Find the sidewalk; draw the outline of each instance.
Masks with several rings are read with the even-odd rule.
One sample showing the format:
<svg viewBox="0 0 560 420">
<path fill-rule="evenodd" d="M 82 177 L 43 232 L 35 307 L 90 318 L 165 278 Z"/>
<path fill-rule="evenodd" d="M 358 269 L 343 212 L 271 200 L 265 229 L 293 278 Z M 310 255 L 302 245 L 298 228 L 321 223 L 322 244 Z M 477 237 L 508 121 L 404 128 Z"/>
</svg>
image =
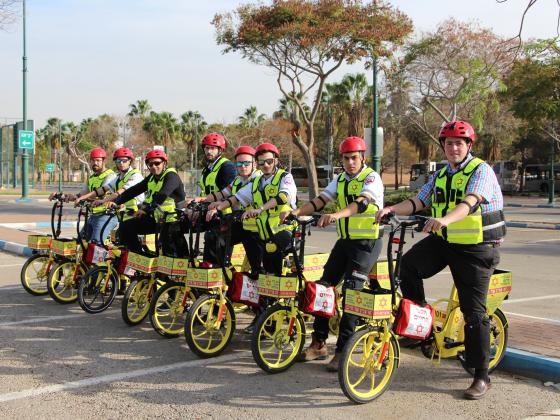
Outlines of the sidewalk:
<svg viewBox="0 0 560 420">
<path fill-rule="evenodd" d="M 506 356 L 499 369 L 545 381 L 560 383 L 560 321 L 556 322 L 537 318 L 522 317 L 511 314 L 507 314 L 509 325 L 509 338 Z M 50 217 L 45 215 L 13 214 L 3 213 L 0 220 L 0 251 L 5 251 L 20 255 L 31 255 L 31 251 L 27 246 L 27 237 L 30 231 L 50 233 Z M 67 232 L 71 236 L 74 230 L 70 221 L 65 221 L 63 225 L 63 234 Z M 26 224 L 18 229 L 14 224 Z"/>
</svg>

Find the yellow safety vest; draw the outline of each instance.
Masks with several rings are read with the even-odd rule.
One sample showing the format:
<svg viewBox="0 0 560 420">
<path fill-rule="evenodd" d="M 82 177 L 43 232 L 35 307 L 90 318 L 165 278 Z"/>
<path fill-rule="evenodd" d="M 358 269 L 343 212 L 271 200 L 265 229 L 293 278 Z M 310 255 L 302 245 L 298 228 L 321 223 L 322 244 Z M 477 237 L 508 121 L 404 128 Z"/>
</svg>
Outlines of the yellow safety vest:
<svg viewBox="0 0 560 420">
<path fill-rule="evenodd" d="M 340 238 L 353 240 L 362 239 L 368 239 L 373 240 L 379 238 L 379 226 L 376 220 L 375 215 L 379 209 L 376 204 L 369 203 L 365 212 L 361 213 L 357 213 L 352 216 L 345 218 L 340 218 L 337 222 L 337 232 Z M 358 198 L 363 188 L 365 178 L 374 171 L 372 168 L 366 168 L 356 177 L 348 181 L 344 173 L 339 174 L 337 185 L 337 202 L 338 210 L 343 209 Z"/>
<path fill-rule="evenodd" d="M 219 170 L 224 163 L 228 161 L 228 159 L 224 157 L 220 157 L 213 167 L 211 171 L 207 172 L 205 169 L 199 183 L 203 196 L 213 193 L 219 192 L 220 190 L 216 183 L 217 173 L 218 175 Z"/>
<path fill-rule="evenodd" d="M 128 213 L 136 212 L 138 209 L 135 199 L 132 199 L 124 203 L 126 211 L 122 218 L 123 221 L 131 219 L 133 215 Z M 132 175 L 141 173 L 136 169 L 130 169 L 121 180 L 119 175 L 119 179 L 116 186 L 118 190 L 124 187 L 124 186 L 128 181 Z"/>
<path fill-rule="evenodd" d="M 245 230 L 253 232 L 258 232 L 257 222 L 255 218 L 248 218 L 243 220 L 242 224 L 244 229 Z M 234 196 L 240 188 L 244 186 L 244 184 L 242 184 L 241 177 L 237 176 L 234 181 L 232 185 L 231 192 Z M 241 209 L 248 210 L 255 208 L 251 205 L 243 206 L 240 203 L 239 205 Z"/>
<path fill-rule="evenodd" d="M 106 177 L 114 173 L 113 169 L 107 169 L 99 174 L 93 174 L 89 177 L 88 182 L 88 189 L 90 193 L 101 186 Z M 95 214 L 99 214 L 104 213 L 106 209 L 104 205 L 102 205 L 92 208 L 91 209 L 91 213 L 95 215 Z"/>
<path fill-rule="evenodd" d="M 160 191 L 163 185 L 166 175 L 171 172 L 176 173 L 176 170 L 173 168 L 167 168 L 162 174 L 157 182 L 154 175 L 150 175 L 148 182 L 148 190 L 146 193 L 144 203 L 148 204 L 152 203 L 154 194 Z M 163 211 L 173 213 L 172 215 L 168 215 L 165 221 L 166 223 L 175 222 L 177 219 L 175 212 L 176 208 L 176 204 L 174 199 L 170 197 L 167 197 L 160 207 L 161 207 Z"/>
<path fill-rule="evenodd" d="M 493 212 L 483 216 L 479 205 L 475 210 L 461 220 L 451 224 L 435 233 L 450 243 L 461 244 L 478 244 L 488 240 L 500 239 L 505 233 L 505 222 L 502 211 Z M 473 173 L 484 161 L 478 158 L 472 158 L 463 169 L 452 175 L 448 175 L 446 166 L 440 170 L 435 179 L 435 183 L 432 192 L 432 201 L 431 210 L 433 218 L 441 218 L 454 209 L 465 197 L 466 188 Z"/>
<path fill-rule="evenodd" d="M 261 212 L 256 219 L 259 236 L 262 240 L 267 241 L 274 235 L 283 230 L 289 230 L 293 229 L 293 225 L 280 225 L 280 213 L 289 213 L 292 209 L 289 204 L 282 204 L 266 211 Z M 281 179 L 288 173 L 282 169 L 278 169 L 271 182 L 262 189 L 259 187 L 262 175 L 255 177 L 253 181 L 252 188 L 253 204 L 254 208 L 260 208 L 267 202 L 278 195 Z"/>
</svg>

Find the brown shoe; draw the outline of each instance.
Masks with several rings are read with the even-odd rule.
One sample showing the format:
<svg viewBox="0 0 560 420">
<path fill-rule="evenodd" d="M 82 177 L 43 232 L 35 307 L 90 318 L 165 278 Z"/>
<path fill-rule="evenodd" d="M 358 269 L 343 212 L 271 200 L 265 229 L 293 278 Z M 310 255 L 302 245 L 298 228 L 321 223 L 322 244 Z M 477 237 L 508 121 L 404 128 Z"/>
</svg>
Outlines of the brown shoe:
<svg viewBox="0 0 560 420">
<path fill-rule="evenodd" d="M 326 370 L 329 372 L 338 372 L 340 357 L 340 353 L 335 353 L 333 357 L 330 362 L 326 365 Z"/>
<path fill-rule="evenodd" d="M 464 391 L 464 398 L 471 400 L 476 400 L 480 399 L 485 396 L 485 395 L 491 387 L 491 383 L 485 381 L 481 379 L 475 379 L 472 383 L 469 388 Z"/>
<path fill-rule="evenodd" d="M 300 354 L 298 361 L 305 362 L 315 360 L 325 360 L 328 356 L 328 352 L 327 347 L 325 342 L 317 340 L 313 337 L 312 341 L 309 347 Z"/>
</svg>

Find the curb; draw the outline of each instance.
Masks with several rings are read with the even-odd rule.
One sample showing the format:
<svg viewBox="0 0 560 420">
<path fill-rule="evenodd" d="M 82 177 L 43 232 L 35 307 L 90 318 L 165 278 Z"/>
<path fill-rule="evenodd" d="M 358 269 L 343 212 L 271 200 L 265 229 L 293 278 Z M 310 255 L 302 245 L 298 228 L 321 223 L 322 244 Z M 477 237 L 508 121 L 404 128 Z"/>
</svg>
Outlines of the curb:
<svg viewBox="0 0 560 420">
<path fill-rule="evenodd" d="M 12 253 L 21 256 L 30 256 L 33 254 L 33 250 L 26 246 L 17 243 L 6 241 L 0 240 L 0 250 Z"/>
<path fill-rule="evenodd" d="M 560 224 L 548 223 L 537 223 L 515 222 L 507 222 L 506 220 L 506 227 L 525 228 L 539 229 L 550 230 L 560 230 Z"/>
<path fill-rule="evenodd" d="M 14 229 L 37 228 L 51 228 L 51 222 L 31 222 L 27 223 L 13 222 L 7 223 L 0 223 L 0 227 L 4 227 Z M 61 228 L 67 228 L 76 227 L 77 222 L 71 222 L 65 221 L 67 222 L 61 222 Z"/>
<path fill-rule="evenodd" d="M 560 383 L 560 359 L 545 356 L 516 349 L 508 348 L 504 358 L 497 369 L 544 381 L 551 381 L 556 383 Z"/>
<path fill-rule="evenodd" d="M 560 205 L 556 204 L 524 204 L 514 203 L 510 203 L 508 204 L 504 204 L 504 207 L 514 207 L 533 208 L 560 208 Z"/>
</svg>

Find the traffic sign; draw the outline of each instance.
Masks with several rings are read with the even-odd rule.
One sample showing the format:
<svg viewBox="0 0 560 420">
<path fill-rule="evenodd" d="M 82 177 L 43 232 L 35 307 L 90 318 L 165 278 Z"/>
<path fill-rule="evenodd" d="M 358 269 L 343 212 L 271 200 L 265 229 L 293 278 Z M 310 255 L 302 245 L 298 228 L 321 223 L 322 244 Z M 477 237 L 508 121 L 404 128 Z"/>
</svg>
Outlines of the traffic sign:
<svg viewBox="0 0 560 420">
<path fill-rule="evenodd" d="M 46 172 L 50 173 L 55 172 L 56 168 L 56 164 L 52 163 L 48 163 L 47 165 L 46 163 Z"/>
<path fill-rule="evenodd" d="M 28 149 L 33 150 L 34 148 L 34 132 L 32 131 L 28 131 L 22 130 L 18 132 L 19 134 L 19 149 Z"/>
</svg>

